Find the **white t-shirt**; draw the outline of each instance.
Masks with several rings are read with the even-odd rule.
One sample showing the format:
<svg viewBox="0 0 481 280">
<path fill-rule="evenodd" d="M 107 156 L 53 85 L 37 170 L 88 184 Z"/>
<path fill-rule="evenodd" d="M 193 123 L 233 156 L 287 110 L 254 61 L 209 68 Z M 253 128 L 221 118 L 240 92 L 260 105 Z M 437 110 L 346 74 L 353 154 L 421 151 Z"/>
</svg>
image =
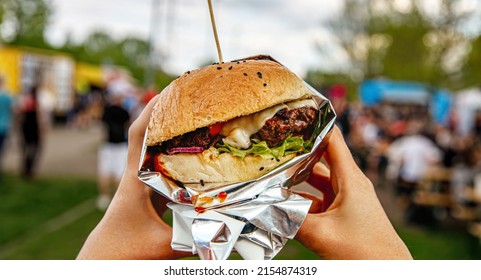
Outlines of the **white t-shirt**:
<svg viewBox="0 0 481 280">
<path fill-rule="evenodd" d="M 390 148 L 389 153 L 389 157 L 392 162 L 400 165 L 400 175 L 402 179 L 411 182 L 417 182 L 424 176 L 427 169 L 440 161 L 441 157 L 441 152 L 429 138 L 419 135 L 412 135 L 403 137 L 394 142 Z"/>
</svg>

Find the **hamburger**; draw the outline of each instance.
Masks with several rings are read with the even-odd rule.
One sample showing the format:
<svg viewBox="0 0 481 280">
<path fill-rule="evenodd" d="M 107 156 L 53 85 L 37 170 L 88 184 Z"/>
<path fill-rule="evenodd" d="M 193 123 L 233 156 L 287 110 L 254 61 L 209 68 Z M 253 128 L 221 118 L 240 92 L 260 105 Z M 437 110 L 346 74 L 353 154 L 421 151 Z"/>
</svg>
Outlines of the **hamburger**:
<svg viewBox="0 0 481 280">
<path fill-rule="evenodd" d="M 308 152 L 312 146 L 312 134 L 319 115 L 318 105 L 303 80 L 285 67 L 266 55 L 258 57 L 207 66 L 196 70 L 186 72 L 175 80 L 162 91 L 154 107 L 145 137 L 146 155 L 141 171 L 155 171 L 195 190 L 208 190 L 209 186 L 223 185 L 256 179 L 302 153 Z"/>
</svg>

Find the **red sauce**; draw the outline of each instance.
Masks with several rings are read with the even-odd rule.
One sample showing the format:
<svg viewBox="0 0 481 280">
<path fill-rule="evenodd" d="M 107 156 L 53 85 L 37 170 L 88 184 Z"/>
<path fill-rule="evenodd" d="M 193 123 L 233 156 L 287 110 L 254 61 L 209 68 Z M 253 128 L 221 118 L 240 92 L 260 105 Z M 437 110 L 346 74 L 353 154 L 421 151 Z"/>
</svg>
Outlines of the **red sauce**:
<svg viewBox="0 0 481 280">
<path fill-rule="evenodd" d="M 217 196 L 217 198 L 221 203 L 224 202 L 227 197 L 227 193 L 223 191 L 224 192 L 220 192 Z"/>
<path fill-rule="evenodd" d="M 198 195 L 195 195 L 191 196 L 191 203 L 195 205 L 197 203 Z"/>
<path fill-rule="evenodd" d="M 211 203 L 213 202 L 213 198 L 211 197 L 200 197 L 199 199 L 198 197 L 198 202 L 203 203 Z"/>
<path fill-rule="evenodd" d="M 163 173 L 164 175 L 169 176 L 169 175 L 168 171 L 164 168 L 164 163 L 159 159 L 161 158 L 160 155 L 155 155 L 154 158 L 154 171 Z"/>
<path fill-rule="evenodd" d="M 186 203 L 191 203 L 191 198 L 187 196 L 186 195 L 186 191 L 184 190 L 179 192 L 179 198 L 181 202 Z"/>
<path fill-rule="evenodd" d="M 160 153 L 155 153 L 157 152 L 147 150 L 145 154 L 141 168 L 141 171 L 149 171 L 160 172 L 167 176 L 169 176 L 169 174 L 165 168 L 164 169 L 164 164 L 160 159 Z"/>
<path fill-rule="evenodd" d="M 142 171 L 154 171 L 155 167 L 154 166 L 153 160 L 153 156 L 151 153 L 147 152 L 145 154 L 141 168 Z"/>
<path fill-rule="evenodd" d="M 194 210 L 199 213 L 203 213 L 207 210 L 203 207 L 202 207 L 198 206 L 200 207 L 195 207 Z"/>
</svg>

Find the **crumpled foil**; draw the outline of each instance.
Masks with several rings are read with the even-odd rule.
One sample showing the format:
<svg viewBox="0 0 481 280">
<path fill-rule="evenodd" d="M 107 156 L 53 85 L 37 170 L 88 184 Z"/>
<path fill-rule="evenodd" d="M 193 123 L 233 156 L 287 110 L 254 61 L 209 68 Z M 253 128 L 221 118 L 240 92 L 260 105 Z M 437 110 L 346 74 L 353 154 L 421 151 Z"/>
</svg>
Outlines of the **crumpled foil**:
<svg viewBox="0 0 481 280">
<path fill-rule="evenodd" d="M 336 115 L 329 100 L 306 83 L 319 107 L 319 112 L 313 135 L 314 143 L 310 152 L 297 156 L 259 178 L 250 181 L 227 185 L 205 184 L 201 187 L 207 191 L 199 191 L 197 184 L 184 184 L 175 181 L 159 172 L 145 171 L 141 170 L 146 154 L 147 146 L 143 145 L 138 177 L 143 182 L 172 201 L 167 206 L 173 211 L 173 237 L 171 245 L 174 250 L 187 251 L 198 254 L 201 259 L 208 260 L 226 260 L 234 249 L 243 259 L 272 259 L 283 247 L 288 239 L 294 238 L 308 212 L 311 201 L 291 192 L 288 188 L 307 179 L 313 166 L 320 158 L 326 144 L 329 133 L 334 124 Z M 269 59 L 276 61 L 270 57 L 261 57 L 261 59 Z M 247 59 L 259 59 L 259 56 Z"/>
</svg>

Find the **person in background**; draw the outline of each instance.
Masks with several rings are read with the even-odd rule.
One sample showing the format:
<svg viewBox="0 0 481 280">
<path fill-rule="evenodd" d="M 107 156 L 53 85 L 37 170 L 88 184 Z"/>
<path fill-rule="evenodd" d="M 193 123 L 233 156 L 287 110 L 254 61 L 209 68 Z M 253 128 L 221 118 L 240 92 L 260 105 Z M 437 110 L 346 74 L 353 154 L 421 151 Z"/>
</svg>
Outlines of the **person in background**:
<svg viewBox="0 0 481 280">
<path fill-rule="evenodd" d="M 156 96 L 158 92 L 157 91 L 153 85 L 151 85 L 145 90 L 142 97 L 142 102 L 144 108 L 152 98 L 153 99 Z"/>
<path fill-rule="evenodd" d="M 2 175 L 2 156 L 6 141 L 11 127 L 13 108 L 13 100 L 9 93 L 3 88 L 4 82 L 4 78 L 0 75 L 0 178 Z"/>
<path fill-rule="evenodd" d="M 54 94 L 51 89 L 48 85 L 46 81 L 43 81 L 38 88 L 38 92 L 37 97 L 39 105 L 42 110 L 41 111 L 42 116 L 41 117 L 44 122 L 47 129 L 51 129 L 53 125 L 54 120 L 54 116 L 55 104 L 56 103 Z"/>
<path fill-rule="evenodd" d="M 127 132 L 130 121 L 130 116 L 128 111 L 123 107 L 125 95 L 121 92 L 108 92 L 107 102 L 102 118 L 105 128 L 106 136 L 105 141 L 100 149 L 98 156 L 98 180 L 99 196 L 97 200 L 97 208 L 104 211 L 109 205 L 115 188 L 119 183 L 126 166 L 127 154 Z"/>
<path fill-rule="evenodd" d="M 23 95 L 19 103 L 20 124 L 22 139 L 21 147 L 23 152 L 22 169 L 22 176 L 27 179 L 31 179 L 35 175 L 35 171 L 41 150 L 42 145 L 45 138 L 45 120 L 42 118 L 46 115 L 42 112 L 42 108 L 38 99 L 38 86 L 33 86 L 30 90 Z"/>
<path fill-rule="evenodd" d="M 344 138 L 348 138 L 350 134 L 351 130 L 351 125 L 350 114 L 351 114 L 349 105 L 347 101 L 347 89 L 345 85 L 341 84 L 335 84 L 330 87 L 328 92 L 329 100 L 331 101 L 335 111 L 337 115 L 336 121 L 336 125 L 339 127 L 343 134 Z"/>
<path fill-rule="evenodd" d="M 442 152 L 431 139 L 422 134 L 425 125 L 422 121 L 416 120 L 409 120 L 407 125 L 406 134 L 393 142 L 388 150 L 389 165 L 395 166 L 398 170 L 397 177 L 398 180 L 396 188 L 396 200 L 400 207 L 406 209 L 406 217 L 409 223 L 418 217 L 416 208 L 412 201 L 412 197 L 422 179 L 424 179 L 427 171 L 431 168 L 440 163 L 442 158 Z"/>
</svg>

